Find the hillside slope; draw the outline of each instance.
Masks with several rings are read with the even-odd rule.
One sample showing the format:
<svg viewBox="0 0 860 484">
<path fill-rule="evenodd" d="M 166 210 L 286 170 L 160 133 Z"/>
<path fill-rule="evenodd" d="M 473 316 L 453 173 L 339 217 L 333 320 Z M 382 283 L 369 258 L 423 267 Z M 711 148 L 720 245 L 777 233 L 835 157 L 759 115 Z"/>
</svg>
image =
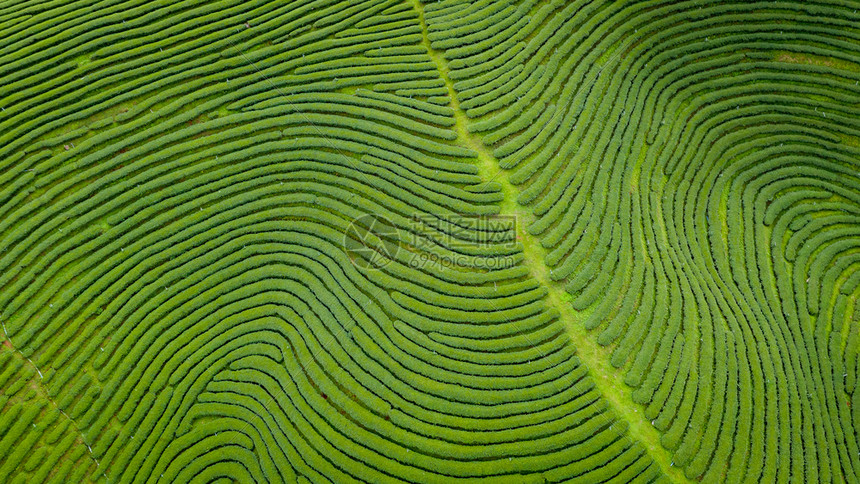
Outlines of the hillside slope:
<svg viewBox="0 0 860 484">
<path fill-rule="evenodd" d="M 398 0 L 194 1 L 11 1 L 0 3 L 0 466 L 0 482 L 857 482 L 860 474 L 860 305 L 860 16 L 857 2 L 666 2 Z"/>
</svg>

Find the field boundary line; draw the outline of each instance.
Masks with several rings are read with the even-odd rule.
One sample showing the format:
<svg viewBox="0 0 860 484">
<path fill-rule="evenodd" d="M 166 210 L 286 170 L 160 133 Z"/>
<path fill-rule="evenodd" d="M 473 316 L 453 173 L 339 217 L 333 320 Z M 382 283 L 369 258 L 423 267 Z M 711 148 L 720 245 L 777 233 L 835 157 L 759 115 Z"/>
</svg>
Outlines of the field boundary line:
<svg viewBox="0 0 860 484">
<path fill-rule="evenodd" d="M 507 172 L 500 167 L 492 152 L 482 141 L 480 136 L 470 133 L 467 128 L 469 119 L 461 107 L 449 73 L 448 63 L 442 53 L 432 48 L 429 39 L 423 4 L 418 0 L 409 0 L 418 13 L 422 34 L 422 41 L 447 88 L 455 120 L 456 141 L 475 151 L 479 173 L 482 179 L 499 183 L 504 199 L 499 203 L 500 215 L 512 215 L 518 218 L 517 235 L 523 246 L 524 263 L 529 269 L 530 275 L 547 289 L 546 303 L 548 307 L 556 309 L 569 337 L 576 348 L 576 355 L 582 361 L 595 385 L 615 414 L 629 424 L 626 433 L 641 443 L 648 454 L 672 482 L 690 482 L 679 467 L 674 467 L 671 453 L 661 445 L 659 433 L 646 418 L 642 406 L 632 401 L 631 390 L 624 382 L 623 369 L 615 369 L 610 363 L 610 349 L 599 345 L 580 323 L 582 318 L 562 296 L 566 294 L 563 281 L 552 281 L 545 260 L 547 252 L 541 245 L 537 237 L 528 233 L 525 228 L 534 217 L 529 210 L 516 203 L 518 189 L 509 180 Z"/>
</svg>

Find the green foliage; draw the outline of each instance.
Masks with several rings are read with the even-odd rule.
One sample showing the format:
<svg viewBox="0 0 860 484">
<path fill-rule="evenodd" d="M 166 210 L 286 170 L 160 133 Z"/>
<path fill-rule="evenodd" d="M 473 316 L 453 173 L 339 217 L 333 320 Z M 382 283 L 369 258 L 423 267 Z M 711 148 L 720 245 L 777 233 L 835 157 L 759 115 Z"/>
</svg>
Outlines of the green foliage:
<svg viewBox="0 0 860 484">
<path fill-rule="evenodd" d="M 382 0 L 6 2 L 0 10 L 0 482 L 351 482 L 859 482 L 860 332 L 860 48 L 857 6 L 835 2 L 665 2 Z M 348 249 L 371 215 L 390 227 L 365 239 L 391 249 L 376 266 L 378 253 Z M 475 225 L 468 221 L 505 221 L 496 215 L 516 215 L 515 224 Z"/>
</svg>

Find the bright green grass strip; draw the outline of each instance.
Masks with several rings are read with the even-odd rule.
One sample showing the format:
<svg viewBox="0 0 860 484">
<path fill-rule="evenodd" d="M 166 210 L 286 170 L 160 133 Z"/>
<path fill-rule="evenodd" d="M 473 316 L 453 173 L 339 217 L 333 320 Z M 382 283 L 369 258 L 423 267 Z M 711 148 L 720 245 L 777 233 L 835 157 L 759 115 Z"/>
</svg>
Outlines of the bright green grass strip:
<svg viewBox="0 0 860 484">
<path fill-rule="evenodd" d="M 461 108 L 449 72 L 447 61 L 442 54 L 431 47 L 428 37 L 423 5 L 419 0 L 410 0 L 418 13 L 422 31 L 422 42 L 439 71 L 447 87 L 455 119 L 457 142 L 474 150 L 477 154 L 479 173 L 486 183 L 495 182 L 500 185 L 504 197 L 500 204 L 500 214 L 516 216 L 518 237 L 524 248 L 524 262 L 533 277 L 548 289 L 547 304 L 557 309 L 570 337 L 577 349 L 577 355 L 584 362 L 601 394 L 606 398 L 617 415 L 629 423 L 629 434 L 643 444 L 652 458 L 672 482 L 690 482 L 679 468 L 672 466 L 672 454 L 661 446 L 659 433 L 645 417 L 643 408 L 632 401 L 629 388 L 623 383 L 623 369 L 616 369 L 610 364 L 611 350 L 596 343 L 581 324 L 586 314 L 574 310 L 569 302 L 570 298 L 564 288 L 564 282 L 550 280 L 548 267 L 544 262 L 547 253 L 536 238 L 524 229 L 535 219 L 531 212 L 517 204 L 518 189 L 508 180 L 508 174 L 500 168 L 490 149 L 484 145 L 479 136 L 468 132 L 469 119 Z"/>
</svg>

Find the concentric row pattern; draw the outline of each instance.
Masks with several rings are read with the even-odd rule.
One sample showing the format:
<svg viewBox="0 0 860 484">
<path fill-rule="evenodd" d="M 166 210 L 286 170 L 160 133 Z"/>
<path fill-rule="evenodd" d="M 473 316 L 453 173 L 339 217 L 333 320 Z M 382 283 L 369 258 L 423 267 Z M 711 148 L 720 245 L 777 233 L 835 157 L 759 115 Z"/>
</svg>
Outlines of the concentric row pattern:
<svg viewBox="0 0 860 484">
<path fill-rule="evenodd" d="M 559 2 L 506 2 L 444 0 L 426 8 L 431 42 L 448 60 L 460 105 L 471 120 L 469 129 L 480 136 L 520 190 L 519 200 L 536 216 L 529 229 L 546 250 L 553 279 L 564 285 L 597 341 L 613 349 L 612 364 L 624 370 L 634 401 L 641 403 L 686 476 L 708 482 L 857 482 L 860 475 L 858 359 L 860 260 L 860 5 L 856 2 Z"/>
<path fill-rule="evenodd" d="M 631 439 L 577 357 L 557 312 L 545 304 L 546 289 L 530 278 L 510 224 L 471 225 L 466 220 L 497 213 L 501 186 L 478 177 L 473 153 L 457 137 L 448 89 L 422 42 L 425 37 L 414 5 L 395 1 L 87 1 L 9 2 L 0 3 L 0 320 L 4 328 L 0 358 L 0 482 L 208 482 L 443 482 L 481 480 L 489 482 L 652 482 L 663 477 L 643 444 Z M 393 260 L 375 269 L 363 255 L 343 250 L 351 221 L 365 221 L 380 214 L 398 230 L 384 233 Z M 825 254 L 800 250 L 794 260 L 813 265 Z M 773 227 L 783 226 L 782 214 L 798 208 L 791 204 L 775 214 Z M 822 293 L 822 312 L 830 311 L 829 293 Z M 813 230 L 799 237 L 815 238 L 831 231 Z"/>
</svg>

